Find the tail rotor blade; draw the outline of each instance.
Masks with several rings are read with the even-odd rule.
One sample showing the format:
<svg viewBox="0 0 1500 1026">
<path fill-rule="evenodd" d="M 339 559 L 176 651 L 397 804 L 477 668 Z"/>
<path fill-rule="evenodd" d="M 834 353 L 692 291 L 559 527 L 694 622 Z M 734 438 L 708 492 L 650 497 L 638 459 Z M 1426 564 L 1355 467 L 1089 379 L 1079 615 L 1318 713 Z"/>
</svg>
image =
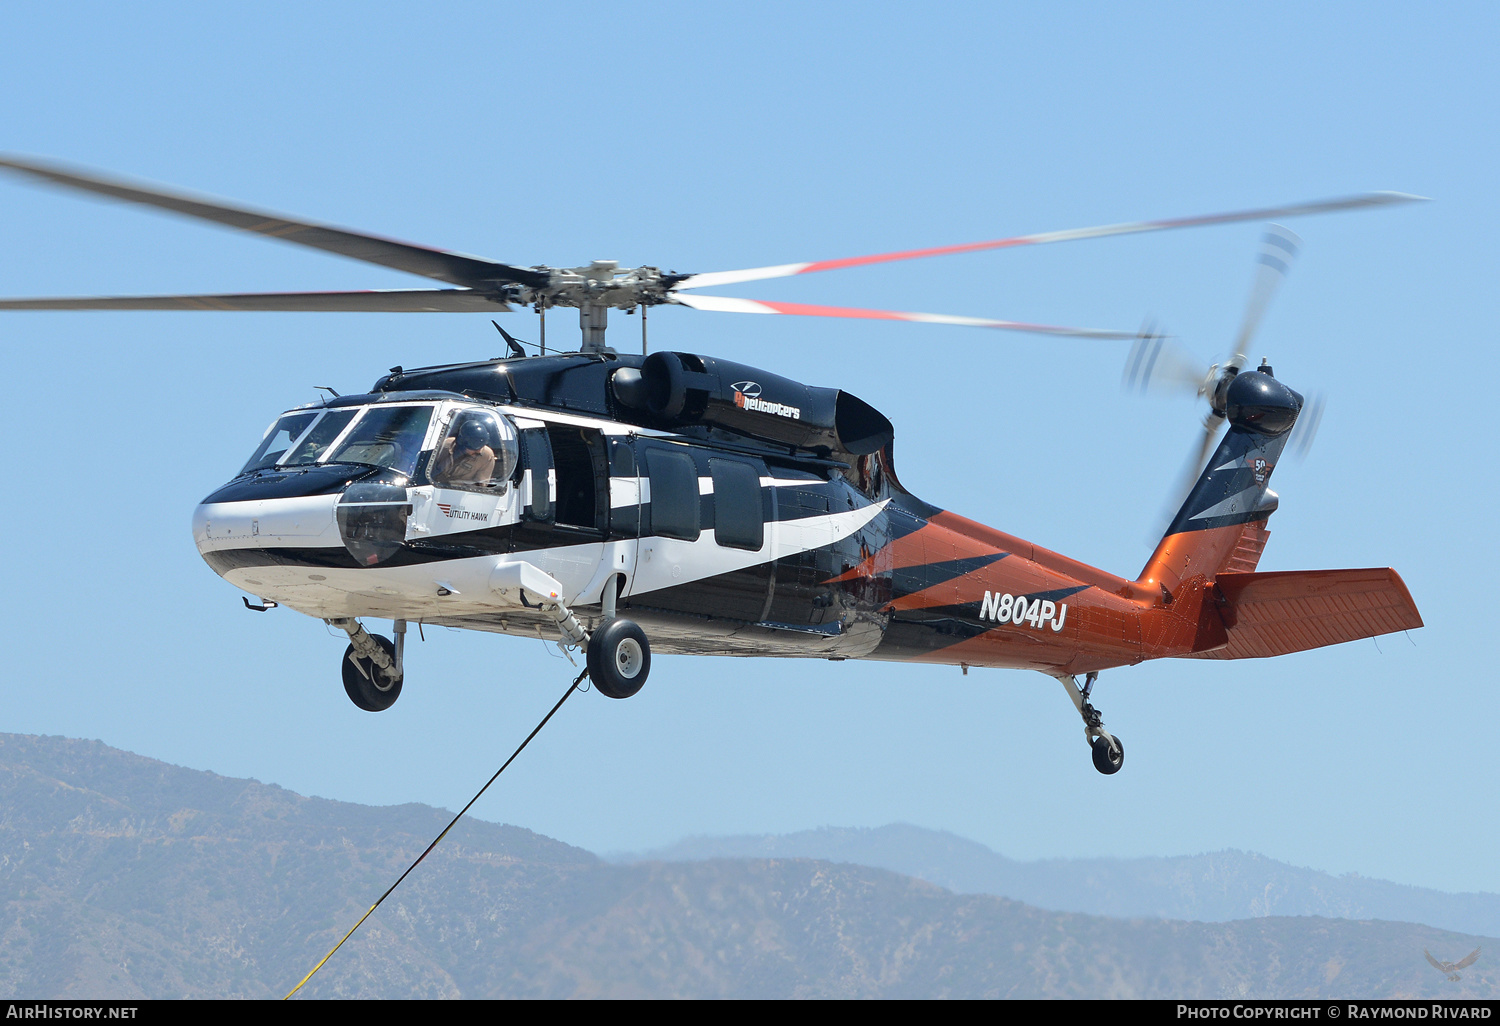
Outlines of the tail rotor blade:
<svg viewBox="0 0 1500 1026">
<path fill-rule="evenodd" d="M 1205 415 L 1202 423 L 1203 431 L 1198 448 L 1188 468 L 1188 473 L 1190 478 L 1189 485 L 1199 477 L 1207 464 L 1215 445 L 1218 433 L 1225 423 L 1225 418 L 1215 412 L 1211 411 Z M 1182 498 L 1186 498 L 1187 488 L 1184 488 Z"/>
<path fill-rule="evenodd" d="M 1161 534 L 1177 515 L 1204 469 L 1214 449 L 1219 432 L 1226 420 L 1211 409 L 1203 418 L 1198 443 L 1179 477 L 1173 490 L 1169 494 L 1168 505 L 1163 511 L 1164 526 Z"/>
<path fill-rule="evenodd" d="M 1326 396 L 1316 391 L 1306 397 L 1303 408 L 1293 429 L 1288 448 L 1295 459 L 1304 460 L 1309 453 L 1321 423 L 1326 405 Z"/>
<path fill-rule="evenodd" d="M 1148 393 L 1201 394 L 1211 370 L 1173 338 L 1157 333 L 1153 327 L 1148 327 L 1138 336 L 1127 357 L 1122 375 L 1122 388 L 1128 392 Z"/>
<path fill-rule="evenodd" d="M 1262 240 L 1255 279 L 1242 324 L 1225 369 L 1233 373 L 1245 367 L 1249 359 L 1247 353 L 1250 343 L 1276 290 L 1288 272 L 1301 247 L 1302 240 L 1287 228 L 1274 224 L 1269 226 Z"/>
</svg>

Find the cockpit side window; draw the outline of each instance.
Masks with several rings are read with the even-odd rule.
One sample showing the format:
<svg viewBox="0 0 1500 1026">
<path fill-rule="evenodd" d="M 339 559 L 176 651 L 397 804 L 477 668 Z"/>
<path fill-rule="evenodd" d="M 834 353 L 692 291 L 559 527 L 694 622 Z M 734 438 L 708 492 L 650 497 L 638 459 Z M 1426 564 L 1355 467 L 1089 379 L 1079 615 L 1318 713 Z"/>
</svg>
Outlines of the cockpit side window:
<svg viewBox="0 0 1500 1026">
<path fill-rule="evenodd" d="M 474 491 L 498 493 L 506 489 L 519 461 L 519 445 L 516 430 L 507 418 L 487 409 L 463 409 L 455 414 L 429 465 L 429 476 L 435 485 Z"/>
<path fill-rule="evenodd" d="M 432 414 L 432 406 L 369 407 L 326 462 L 365 464 L 394 470 L 409 477 L 413 473 Z"/>
<path fill-rule="evenodd" d="M 317 410 L 286 414 L 279 418 L 267 432 L 261 444 L 243 468 L 241 474 L 271 467 L 281 461 L 294 442 L 318 416 Z"/>
<path fill-rule="evenodd" d="M 328 412 L 303 436 L 279 463 L 284 466 L 295 466 L 315 463 L 355 416 L 357 410 L 339 410 Z"/>
</svg>

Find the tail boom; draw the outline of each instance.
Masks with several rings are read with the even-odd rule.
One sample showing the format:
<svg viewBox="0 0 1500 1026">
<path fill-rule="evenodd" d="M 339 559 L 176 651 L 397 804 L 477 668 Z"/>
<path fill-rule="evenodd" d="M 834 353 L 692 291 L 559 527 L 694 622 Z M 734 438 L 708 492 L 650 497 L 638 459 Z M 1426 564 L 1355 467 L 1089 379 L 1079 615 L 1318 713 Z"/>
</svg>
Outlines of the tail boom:
<svg viewBox="0 0 1500 1026">
<path fill-rule="evenodd" d="M 1399 577 L 1391 570 L 1333 570 L 1267 574 L 1255 572 L 1268 536 L 1266 524 L 1278 501 L 1267 485 L 1301 407 L 1301 397 L 1266 374 L 1245 371 L 1230 384 L 1225 412 L 1230 427 L 1137 581 L 1121 578 L 947 511 L 930 508 L 905 512 L 908 529 L 892 531 L 891 540 L 824 583 L 833 584 L 879 579 L 882 587 L 880 615 L 887 618 L 879 644 L 867 654 L 870 658 L 1040 670 L 1055 676 L 1075 675 L 1166 657 L 1243 658 L 1275 655 L 1421 626 L 1420 617 Z"/>
</svg>

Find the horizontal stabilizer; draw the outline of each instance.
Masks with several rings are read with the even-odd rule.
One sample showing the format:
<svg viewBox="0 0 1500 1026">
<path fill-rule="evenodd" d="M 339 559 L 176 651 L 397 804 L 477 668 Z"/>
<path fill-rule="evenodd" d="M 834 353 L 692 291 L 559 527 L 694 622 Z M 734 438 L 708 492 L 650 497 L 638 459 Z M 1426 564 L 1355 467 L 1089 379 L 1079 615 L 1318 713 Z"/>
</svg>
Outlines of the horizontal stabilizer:
<svg viewBox="0 0 1500 1026">
<path fill-rule="evenodd" d="M 1229 636 L 1226 647 L 1194 654 L 1200 658 L 1232 659 L 1276 656 L 1421 627 L 1424 623 L 1402 579 L 1392 568 L 1218 574 L 1214 581 L 1221 597 L 1218 608 Z"/>
</svg>

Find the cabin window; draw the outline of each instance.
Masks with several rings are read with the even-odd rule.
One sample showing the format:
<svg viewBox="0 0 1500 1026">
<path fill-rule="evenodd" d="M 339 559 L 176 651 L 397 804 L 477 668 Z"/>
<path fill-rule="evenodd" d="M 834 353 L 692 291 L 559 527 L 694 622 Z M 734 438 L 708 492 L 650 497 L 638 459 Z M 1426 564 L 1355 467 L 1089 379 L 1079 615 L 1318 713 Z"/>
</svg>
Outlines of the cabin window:
<svg viewBox="0 0 1500 1026">
<path fill-rule="evenodd" d="M 696 465 L 689 454 L 653 448 L 647 455 L 647 466 L 650 489 L 651 534 L 686 540 L 696 540 L 700 533 L 700 500 Z"/>
<path fill-rule="evenodd" d="M 611 440 L 610 448 L 612 467 L 611 474 L 615 477 L 634 478 L 636 474 L 635 460 L 630 444 L 627 440 L 615 438 Z"/>
<path fill-rule="evenodd" d="M 639 482 L 634 454 L 629 439 L 611 438 L 609 442 L 610 463 L 609 500 L 611 505 L 609 526 L 612 534 L 625 537 L 638 537 L 641 532 L 641 505 L 639 499 Z"/>
<path fill-rule="evenodd" d="M 709 459 L 709 467 L 714 489 L 715 535 L 717 543 L 722 546 L 753 550 L 759 550 L 762 546 L 764 534 L 759 473 L 753 465 L 739 461 L 720 459 Z"/>
</svg>

